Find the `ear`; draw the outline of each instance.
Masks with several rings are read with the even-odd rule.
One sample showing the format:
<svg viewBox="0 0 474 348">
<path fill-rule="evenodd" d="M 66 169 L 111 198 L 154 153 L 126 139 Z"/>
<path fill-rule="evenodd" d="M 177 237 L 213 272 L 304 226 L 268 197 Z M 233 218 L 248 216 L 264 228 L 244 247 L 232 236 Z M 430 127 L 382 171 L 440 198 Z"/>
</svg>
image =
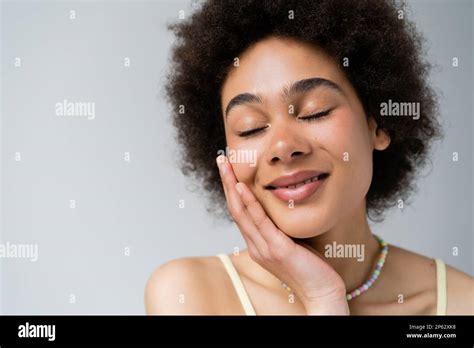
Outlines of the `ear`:
<svg viewBox="0 0 474 348">
<path fill-rule="evenodd" d="M 373 148 L 380 151 L 384 150 L 390 145 L 391 139 L 387 131 L 378 127 L 376 122 L 374 118 L 373 117 L 369 117 L 368 122 L 370 135 L 372 142 Z"/>
</svg>

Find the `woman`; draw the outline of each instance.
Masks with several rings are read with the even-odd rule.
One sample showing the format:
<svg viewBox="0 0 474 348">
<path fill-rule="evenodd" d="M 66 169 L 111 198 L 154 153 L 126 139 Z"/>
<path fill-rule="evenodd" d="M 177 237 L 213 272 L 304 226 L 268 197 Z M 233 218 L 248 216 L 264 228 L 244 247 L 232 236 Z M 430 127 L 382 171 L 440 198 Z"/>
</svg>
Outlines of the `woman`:
<svg viewBox="0 0 474 348">
<path fill-rule="evenodd" d="M 404 19 L 404 6 L 391 1 L 269 1 L 251 0 L 239 2 L 206 1 L 190 19 L 171 27 L 178 38 L 173 55 L 173 68 L 167 87 L 168 96 L 176 111 L 174 121 L 182 147 L 184 170 L 201 179 L 215 206 L 226 206 L 249 248 L 232 255 L 182 258 L 168 262 L 154 272 L 146 287 L 146 309 L 149 314 L 335 314 L 341 315 L 396 314 L 472 314 L 473 278 L 436 260 L 387 244 L 371 232 L 367 218 L 380 218 L 387 208 L 405 199 L 413 189 L 415 175 L 425 162 L 431 142 L 441 134 L 436 115 L 436 100 L 427 80 L 429 65 L 422 58 L 421 39 L 412 25 Z M 395 105 L 398 117 L 392 116 Z"/>
</svg>

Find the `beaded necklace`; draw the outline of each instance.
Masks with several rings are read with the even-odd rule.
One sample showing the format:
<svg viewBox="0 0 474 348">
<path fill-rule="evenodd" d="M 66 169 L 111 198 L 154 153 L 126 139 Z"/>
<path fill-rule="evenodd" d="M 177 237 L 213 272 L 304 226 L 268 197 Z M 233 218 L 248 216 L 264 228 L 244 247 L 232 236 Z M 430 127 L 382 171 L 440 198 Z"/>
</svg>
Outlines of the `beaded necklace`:
<svg viewBox="0 0 474 348">
<path fill-rule="evenodd" d="M 347 302 L 359 296 L 368 290 L 378 278 L 383 267 L 388 253 L 388 245 L 383 239 L 376 235 L 374 235 L 381 247 L 381 250 L 374 270 L 368 280 L 363 284 L 359 287 L 352 291 L 346 294 Z M 291 288 L 283 282 L 281 282 L 282 286 L 290 292 L 292 292 Z"/>
</svg>

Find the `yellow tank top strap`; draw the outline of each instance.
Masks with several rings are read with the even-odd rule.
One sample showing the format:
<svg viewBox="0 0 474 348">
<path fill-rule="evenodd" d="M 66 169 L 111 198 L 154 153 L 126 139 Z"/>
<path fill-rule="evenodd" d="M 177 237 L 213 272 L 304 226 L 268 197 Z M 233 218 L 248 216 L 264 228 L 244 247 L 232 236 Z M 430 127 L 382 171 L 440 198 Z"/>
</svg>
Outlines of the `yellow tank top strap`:
<svg viewBox="0 0 474 348">
<path fill-rule="evenodd" d="M 257 315 L 253 307 L 247 292 L 244 286 L 238 273 L 235 268 L 230 258 L 227 254 L 219 254 L 215 256 L 220 258 L 224 265 L 226 270 L 230 277 L 233 285 L 237 293 L 239 299 L 242 305 L 246 315 Z"/>
<path fill-rule="evenodd" d="M 445 263 L 440 259 L 435 259 L 436 266 L 437 282 L 437 315 L 446 315 L 447 301 L 447 289 L 446 270 Z"/>
</svg>

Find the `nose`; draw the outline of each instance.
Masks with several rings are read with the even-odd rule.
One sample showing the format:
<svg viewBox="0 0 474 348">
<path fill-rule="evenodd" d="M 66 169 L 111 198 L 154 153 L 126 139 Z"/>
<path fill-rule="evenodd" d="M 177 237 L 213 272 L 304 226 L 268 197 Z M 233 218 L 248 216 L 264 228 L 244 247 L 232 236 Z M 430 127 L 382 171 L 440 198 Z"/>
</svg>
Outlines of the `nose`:
<svg viewBox="0 0 474 348">
<path fill-rule="evenodd" d="M 303 134 L 289 124 L 285 123 L 280 125 L 272 125 L 271 130 L 272 134 L 266 157 L 267 162 L 271 164 L 282 163 L 287 165 L 299 157 L 304 157 L 311 153 L 311 147 L 310 143 Z"/>
</svg>

